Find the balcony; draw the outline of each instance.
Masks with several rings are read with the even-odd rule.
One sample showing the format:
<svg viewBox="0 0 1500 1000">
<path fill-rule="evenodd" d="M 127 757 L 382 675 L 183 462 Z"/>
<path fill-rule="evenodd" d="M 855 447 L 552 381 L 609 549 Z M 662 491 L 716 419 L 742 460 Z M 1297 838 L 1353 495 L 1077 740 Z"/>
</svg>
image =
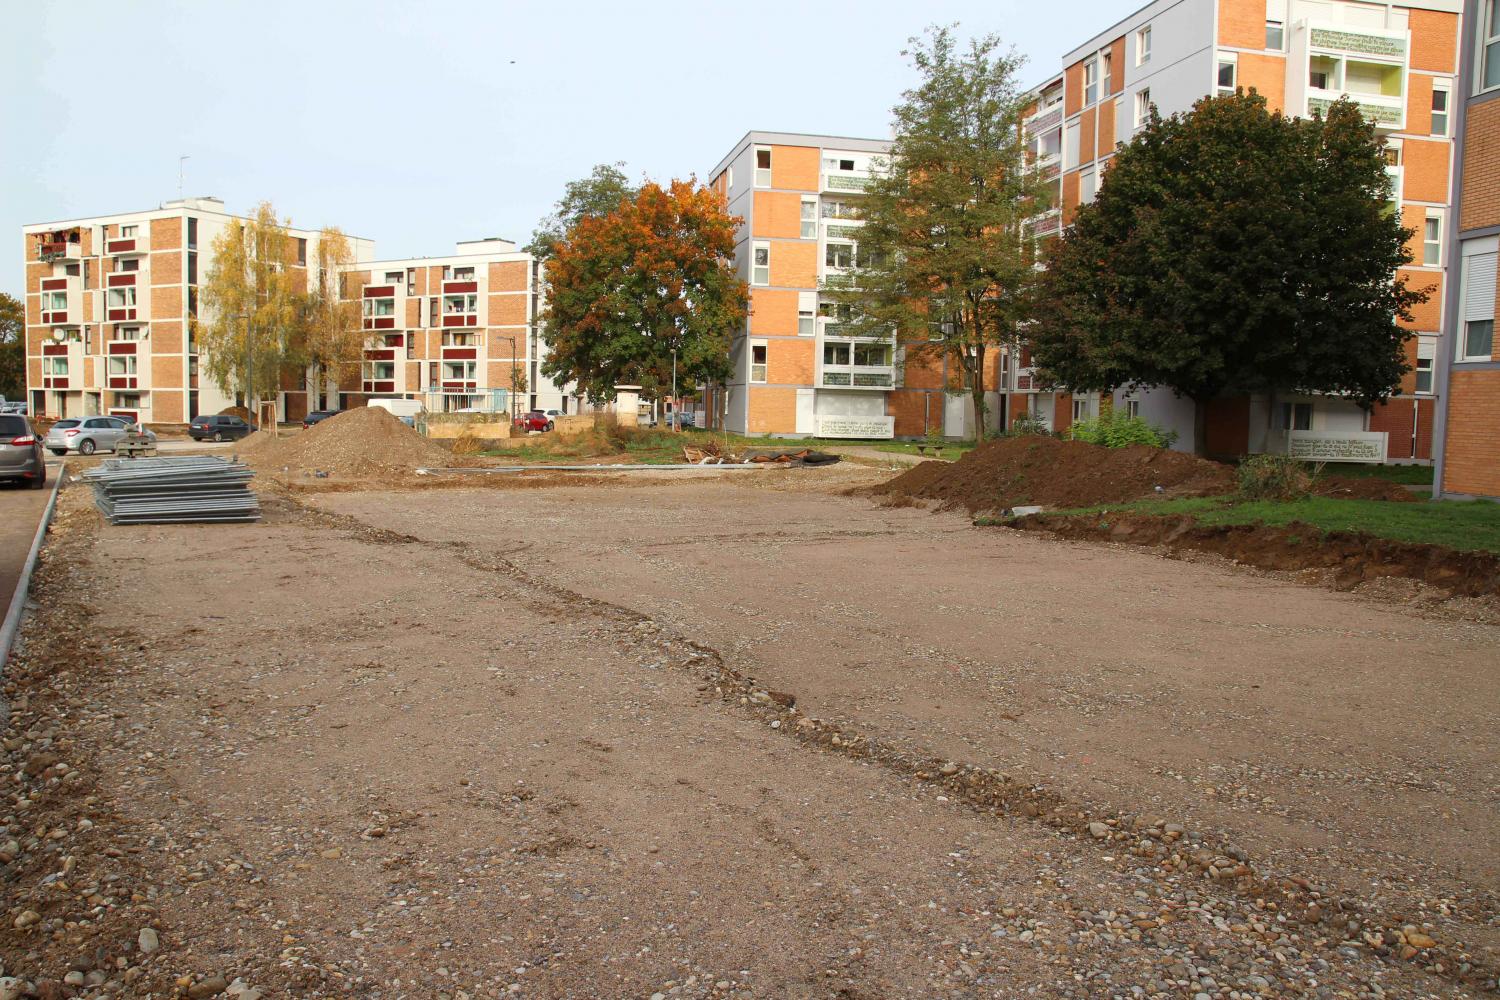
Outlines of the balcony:
<svg viewBox="0 0 1500 1000">
<path fill-rule="evenodd" d="M 1032 367 L 1016 367 L 1014 374 L 1014 391 L 1022 393 L 1031 393 L 1039 391 L 1036 375 L 1036 369 Z"/>
<path fill-rule="evenodd" d="M 825 192 L 858 193 L 865 193 L 874 179 L 867 173 L 832 172 L 823 174 L 821 190 Z"/>
<path fill-rule="evenodd" d="M 1061 231 L 1061 211 L 1054 210 L 1030 222 L 1032 236 L 1037 237 L 1055 235 Z"/>
<path fill-rule="evenodd" d="M 1316 113 L 1326 117 L 1329 108 L 1342 97 L 1347 96 L 1356 103 L 1363 117 L 1381 129 L 1398 130 L 1404 126 L 1405 102 L 1404 97 L 1348 92 L 1340 92 L 1309 87 L 1306 112 L 1309 116 Z"/>
<path fill-rule="evenodd" d="M 1407 55 L 1407 40 L 1404 33 L 1382 31 L 1375 29 L 1352 30 L 1342 26 L 1310 26 L 1308 42 L 1310 48 L 1329 51 L 1374 56 L 1381 59 L 1404 60 Z"/>
<path fill-rule="evenodd" d="M 148 240 L 136 235 L 105 240 L 105 252 L 110 255 L 125 256 L 143 255 L 149 252 Z"/>
<path fill-rule="evenodd" d="M 83 258 L 82 245 L 75 232 L 69 236 L 58 234 L 45 234 L 38 244 L 38 260 L 43 262 L 58 261 L 79 261 Z"/>
<path fill-rule="evenodd" d="M 1063 108 L 1060 102 L 1040 110 L 1022 122 L 1025 133 L 1028 137 L 1036 136 L 1061 125 L 1063 118 Z"/>
<path fill-rule="evenodd" d="M 852 367 L 826 367 L 822 373 L 820 385 L 825 387 L 887 390 L 894 387 L 894 372 L 891 366 L 854 366 Z"/>
</svg>

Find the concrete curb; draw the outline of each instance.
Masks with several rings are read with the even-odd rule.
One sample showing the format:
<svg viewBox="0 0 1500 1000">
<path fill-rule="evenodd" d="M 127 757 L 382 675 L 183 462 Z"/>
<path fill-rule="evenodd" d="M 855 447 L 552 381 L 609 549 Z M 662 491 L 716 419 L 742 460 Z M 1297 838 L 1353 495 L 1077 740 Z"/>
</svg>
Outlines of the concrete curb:
<svg viewBox="0 0 1500 1000">
<path fill-rule="evenodd" d="M 66 475 L 66 462 L 59 469 L 51 495 L 43 513 L 4 620 L 0 627 L 0 669 L 7 665 L 10 653 L 18 634 L 23 611 L 27 600 L 31 578 L 49 525 L 53 515 L 60 490 Z M 0 716 L 8 716 L 8 706 L 0 705 Z"/>
</svg>

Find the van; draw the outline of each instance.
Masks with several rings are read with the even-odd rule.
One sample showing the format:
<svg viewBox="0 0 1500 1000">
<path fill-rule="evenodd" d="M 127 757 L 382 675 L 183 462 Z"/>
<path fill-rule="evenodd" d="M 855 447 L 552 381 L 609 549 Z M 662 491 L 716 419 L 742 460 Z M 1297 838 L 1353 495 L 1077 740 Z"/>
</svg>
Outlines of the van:
<svg viewBox="0 0 1500 1000">
<path fill-rule="evenodd" d="M 403 398 L 374 398 L 367 401 L 367 406 L 385 409 L 393 415 L 409 423 L 425 409 L 422 403 L 418 400 Z"/>
</svg>

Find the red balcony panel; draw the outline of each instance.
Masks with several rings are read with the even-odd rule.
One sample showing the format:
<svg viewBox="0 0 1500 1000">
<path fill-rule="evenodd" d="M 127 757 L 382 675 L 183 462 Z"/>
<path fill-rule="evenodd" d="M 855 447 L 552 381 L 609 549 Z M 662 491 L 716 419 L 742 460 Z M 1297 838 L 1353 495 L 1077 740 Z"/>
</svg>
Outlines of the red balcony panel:
<svg viewBox="0 0 1500 1000">
<path fill-rule="evenodd" d="M 477 315 L 471 314 L 466 317 L 466 326 L 477 326 Z"/>
<path fill-rule="evenodd" d="M 443 290 L 445 294 L 477 293 L 477 281 L 450 281 L 443 283 Z"/>
<path fill-rule="evenodd" d="M 137 376 L 115 376 L 111 375 L 108 380 L 110 389 L 133 389 L 137 387 Z"/>
<path fill-rule="evenodd" d="M 117 321 L 124 321 L 128 318 L 126 309 L 109 309 L 107 312 L 107 319 L 112 322 Z"/>
<path fill-rule="evenodd" d="M 61 254 L 66 250 L 67 246 L 66 242 L 59 241 L 57 242 L 43 242 L 39 244 L 39 253 L 43 255 L 52 254 Z"/>
<path fill-rule="evenodd" d="M 382 285 L 380 286 L 369 286 L 364 289 L 363 298 L 390 298 L 395 296 L 395 286 L 391 285 Z"/>
<path fill-rule="evenodd" d="M 47 344 L 43 345 L 43 356 L 65 356 L 68 352 L 68 346 L 65 344 Z"/>
<path fill-rule="evenodd" d="M 368 383 L 372 387 L 370 391 L 377 392 L 395 392 L 395 382 L 392 380 L 381 380 Z"/>
<path fill-rule="evenodd" d="M 69 389 L 69 377 L 49 377 L 44 379 L 44 387 L 54 389 Z"/>
<path fill-rule="evenodd" d="M 449 380 L 442 380 L 442 386 L 444 390 L 465 391 L 471 391 L 475 390 L 477 383 L 473 381 Z"/>
<path fill-rule="evenodd" d="M 445 327 L 455 327 L 465 325 L 465 317 L 459 313 L 454 315 L 446 315 L 442 317 L 442 325 Z"/>
<path fill-rule="evenodd" d="M 391 329 L 395 327 L 395 317 L 377 317 L 373 320 L 375 329 Z"/>
<path fill-rule="evenodd" d="M 369 318 L 365 318 L 363 321 L 363 328 L 368 330 L 373 328 L 373 320 Z"/>
<path fill-rule="evenodd" d="M 138 274 L 127 272 L 108 275 L 108 287 L 132 286 L 136 284 Z"/>
<path fill-rule="evenodd" d="M 135 320 L 137 317 L 137 309 L 133 307 L 126 310 L 127 314 L 127 319 L 131 320 Z"/>
<path fill-rule="evenodd" d="M 55 325 L 60 324 L 64 324 L 68 322 L 68 313 L 65 311 L 53 311 L 52 313 L 43 313 L 43 323 L 49 323 Z"/>
<path fill-rule="evenodd" d="M 41 281 L 40 287 L 42 291 L 57 290 L 66 290 L 67 286 L 67 278 L 59 278 L 45 279 Z"/>
<path fill-rule="evenodd" d="M 391 361 L 395 360 L 395 351 L 390 349 L 369 349 L 364 352 L 366 360 L 373 361 Z"/>
<path fill-rule="evenodd" d="M 109 349 L 108 353 L 112 355 L 132 355 L 137 353 L 138 344 L 135 342 L 113 342 L 109 344 Z"/>
<path fill-rule="evenodd" d="M 470 360 L 477 359 L 477 348 L 473 347 L 448 347 L 443 349 L 443 358 L 457 360 Z"/>
<path fill-rule="evenodd" d="M 107 252 L 113 254 L 133 252 L 136 250 L 137 240 L 133 238 L 129 239 L 112 240 L 107 243 Z"/>
</svg>

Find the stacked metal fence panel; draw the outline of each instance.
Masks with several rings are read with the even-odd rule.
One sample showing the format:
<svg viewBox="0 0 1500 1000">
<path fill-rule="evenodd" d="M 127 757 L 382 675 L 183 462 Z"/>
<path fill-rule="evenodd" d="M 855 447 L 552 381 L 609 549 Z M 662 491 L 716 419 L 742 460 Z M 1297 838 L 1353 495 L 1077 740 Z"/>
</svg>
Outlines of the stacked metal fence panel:
<svg viewBox="0 0 1500 1000">
<path fill-rule="evenodd" d="M 259 500 L 249 486 L 253 473 L 245 464 L 212 457 L 174 457 L 143 459 L 112 459 L 84 472 L 81 477 L 92 486 L 97 507 L 114 524 L 202 522 L 247 522 L 261 519 Z"/>
</svg>

